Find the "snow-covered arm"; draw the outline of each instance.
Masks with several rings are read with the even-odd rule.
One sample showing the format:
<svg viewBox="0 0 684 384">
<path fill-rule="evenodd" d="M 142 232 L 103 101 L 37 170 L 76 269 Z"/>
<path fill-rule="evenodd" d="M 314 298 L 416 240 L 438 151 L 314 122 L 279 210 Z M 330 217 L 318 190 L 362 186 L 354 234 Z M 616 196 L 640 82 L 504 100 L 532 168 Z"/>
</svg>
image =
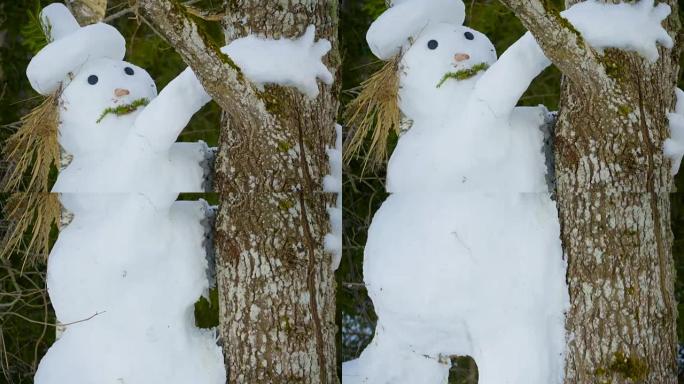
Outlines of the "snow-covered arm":
<svg viewBox="0 0 684 384">
<path fill-rule="evenodd" d="M 254 36 L 248 36 L 234 41 L 220 50 L 227 55 L 241 68 L 244 75 L 251 81 L 260 85 L 268 83 L 294 87 L 311 98 L 318 96 L 319 91 L 317 83 L 317 78 L 328 84 L 333 83 L 333 76 L 320 59 L 332 48 L 330 42 L 325 39 L 315 40 L 315 27 L 310 25 L 299 39 L 264 39 Z"/>
<path fill-rule="evenodd" d="M 186 68 L 183 72 L 170 82 L 160 93 L 141 113 L 137 118 L 130 137 L 133 142 L 142 140 L 154 151 L 161 151 L 169 149 L 176 140 L 191 118 L 199 109 L 211 100 L 210 96 L 206 92 L 193 72 L 190 68 Z"/>
<path fill-rule="evenodd" d="M 496 118 L 503 117 L 510 113 L 533 79 L 547 67 L 551 64 L 550 60 L 546 57 L 531 33 L 527 33 L 506 50 L 502 55 L 482 76 L 477 82 L 474 91 L 472 101 L 481 105 L 490 111 Z"/>
</svg>

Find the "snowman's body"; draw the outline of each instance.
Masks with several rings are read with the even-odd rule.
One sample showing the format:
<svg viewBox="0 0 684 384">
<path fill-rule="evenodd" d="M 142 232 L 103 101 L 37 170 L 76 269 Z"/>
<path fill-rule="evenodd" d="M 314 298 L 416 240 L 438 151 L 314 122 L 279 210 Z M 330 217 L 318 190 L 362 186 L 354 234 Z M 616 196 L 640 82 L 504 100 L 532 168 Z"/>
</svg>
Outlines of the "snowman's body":
<svg viewBox="0 0 684 384">
<path fill-rule="evenodd" d="M 364 279 L 379 319 L 375 338 L 361 358 L 388 362 L 366 365 L 357 374 L 366 383 L 437 383 L 445 380 L 449 367 L 439 356 L 470 355 L 477 361 L 481 383 L 554 383 L 562 360 L 563 342 L 564 271 L 556 210 L 547 189 L 542 127 L 546 121 L 546 108 L 511 108 L 505 114 L 495 115 L 472 99 L 485 72 L 466 80 L 448 82 L 437 88 L 442 71 L 429 67 L 412 52 L 421 50 L 420 44 L 435 40 L 447 52 L 461 52 L 448 44 L 459 41 L 467 31 L 482 42 L 474 42 L 468 53 L 471 58 L 485 62 L 495 71 L 496 60 L 489 42 L 481 34 L 463 27 L 440 25 L 426 31 L 403 57 L 400 96 L 401 109 L 414 121 L 410 130 L 401 136 L 388 164 L 387 189 L 392 193 L 376 214 L 370 227 L 364 256 Z M 416 94 L 429 103 L 408 105 Z M 509 354 L 525 356 L 525 362 L 511 358 L 504 360 Z M 443 61 L 450 65 L 449 56 Z"/>
<path fill-rule="evenodd" d="M 396 193 L 389 197 L 374 217 L 365 251 L 364 277 L 379 320 L 375 339 L 361 357 L 384 361 L 363 373 L 367 383 L 444 382 L 450 366 L 439 361 L 440 356 L 469 355 L 477 361 L 481 383 L 502 383 L 505 377 L 512 383 L 554 383 L 561 363 L 563 344 L 564 271 L 559 242 L 555 206 L 545 194 L 459 193 L 440 192 L 420 194 Z M 414 369 L 413 364 L 424 366 L 424 370 Z"/>
<path fill-rule="evenodd" d="M 364 254 L 364 280 L 378 316 L 375 337 L 358 359 L 344 364 L 343 383 L 393 384 L 446 383 L 450 366 L 449 356 L 468 355 L 476 359 L 480 384 L 556 384 L 562 382 L 564 341 L 564 311 L 568 300 L 557 210 L 548 190 L 542 131 L 548 113 L 544 107 L 520 108 L 515 105 L 532 80 L 550 63 L 529 32 L 497 59 L 493 46 L 483 34 L 460 25 L 462 17 L 450 24 L 441 9 L 454 8 L 452 13 L 464 12 L 462 3 L 451 0 L 409 1 L 396 2 L 370 29 L 367 37 L 376 56 L 387 59 L 401 51 L 399 104 L 402 111 L 414 124 L 401 136 L 388 164 L 387 189 L 391 194 L 373 218 Z M 407 41 L 388 33 L 412 15 L 422 15 L 428 19 L 408 26 L 415 28 Z M 445 74 L 479 67 L 485 69 L 465 78 L 443 80 Z M 610 7 L 591 3 L 592 12 L 611 12 Z M 651 6 L 634 11 L 650 18 Z M 662 32 L 657 15 L 649 26 Z"/>
<path fill-rule="evenodd" d="M 154 198 L 144 194 L 97 194 L 89 195 L 63 194 L 60 201 L 75 217 L 62 231 L 51 252 L 48 264 L 48 289 L 58 318 L 65 323 L 70 323 L 104 311 L 115 317 L 119 313 L 134 313 L 145 308 L 164 313 L 188 309 L 207 288 L 205 251 L 204 247 L 205 229 L 201 222 L 205 220 L 207 208 L 203 202 L 175 201 L 175 194 Z M 148 290 L 140 291 L 141 285 L 147 286 Z M 80 270 L 89 271 L 85 275 Z"/>
<path fill-rule="evenodd" d="M 546 192 L 548 188 L 544 176 L 547 171 L 544 154 L 542 150 L 544 137 L 542 129 L 548 122 L 549 113 L 545 107 L 516 107 L 507 119 L 503 119 L 492 133 L 497 136 L 494 142 L 487 134 L 479 135 L 476 131 L 481 128 L 477 124 L 469 125 L 466 111 L 460 110 L 462 118 L 456 114 L 451 124 L 447 121 L 414 121 L 411 129 L 401 136 L 388 164 L 387 191 L 393 193 L 428 191 L 512 191 L 533 193 Z M 469 130 L 473 133 L 470 140 L 463 140 L 463 132 Z M 473 148 L 481 148 L 490 154 L 473 154 Z"/>
<path fill-rule="evenodd" d="M 214 331 L 197 329 L 194 325 L 193 304 L 208 288 L 204 243 L 206 230 L 202 224 L 207 206 L 200 202 L 174 202 L 175 195 L 151 197 L 145 194 L 91 195 L 62 194 L 62 202 L 74 215 L 74 220 L 61 233 L 50 255 L 47 281 L 49 294 L 58 319 L 69 326 L 42 360 L 35 378 L 36 383 L 91 383 L 120 379 L 127 383 L 176 383 L 197 382 L 223 384 L 225 380 L 221 349 L 216 345 Z"/>
</svg>

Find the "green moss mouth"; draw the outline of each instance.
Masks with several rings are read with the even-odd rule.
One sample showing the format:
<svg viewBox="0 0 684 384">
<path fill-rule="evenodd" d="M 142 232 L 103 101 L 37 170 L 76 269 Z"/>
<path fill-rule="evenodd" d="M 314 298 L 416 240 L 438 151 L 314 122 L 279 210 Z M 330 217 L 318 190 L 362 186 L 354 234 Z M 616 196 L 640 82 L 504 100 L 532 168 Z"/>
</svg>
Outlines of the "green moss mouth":
<svg viewBox="0 0 684 384">
<path fill-rule="evenodd" d="M 459 81 L 468 79 L 473 77 L 479 73 L 479 72 L 487 70 L 489 67 L 489 65 L 485 63 L 480 63 L 475 65 L 470 68 L 460 70 L 456 72 L 449 72 L 445 74 L 437 85 L 437 88 L 440 88 L 446 81 L 450 79 L 454 79 Z"/>
<path fill-rule="evenodd" d="M 112 114 L 118 116 L 129 114 L 135 111 L 139 108 L 145 106 L 149 104 L 149 99 L 145 98 L 139 98 L 128 104 L 122 105 L 115 107 L 109 107 L 105 109 L 95 123 L 100 123 L 107 115 Z"/>
</svg>

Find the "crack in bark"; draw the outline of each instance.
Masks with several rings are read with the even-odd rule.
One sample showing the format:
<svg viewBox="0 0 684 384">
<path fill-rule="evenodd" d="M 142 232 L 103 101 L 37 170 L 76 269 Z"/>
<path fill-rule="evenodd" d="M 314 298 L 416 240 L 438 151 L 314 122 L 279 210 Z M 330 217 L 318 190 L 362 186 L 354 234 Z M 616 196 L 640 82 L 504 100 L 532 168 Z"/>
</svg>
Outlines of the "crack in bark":
<svg viewBox="0 0 684 384">
<path fill-rule="evenodd" d="M 642 137 L 648 163 L 647 189 L 650 196 L 650 207 L 653 221 L 655 225 L 654 229 L 656 241 L 658 258 L 660 262 L 658 266 L 660 272 L 659 274 L 660 288 L 668 317 L 673 317 L 672 311 L 674 307 L 671 301 L 670 292 L 667 288 L 664 278 L 666 275 L 665 267 L 666 263 L 666 258 L 662 236 L 661 216 L 658 206 L 658 198 L 655 186 L 654 175 L 656 170 L 653 158 L 654 154 L 652 145 L 649 134 L 649 130 L 645 119 L 646 113 L 644 105 L 642 86 L 641 78 L 637 77 L 638 102 L 640 113 L 640 125 Z"/>
<path fill-rule="evenodd" d="M 309 219 L 307 214 L 304 193 L 300 190 L 299 195 L 301 210 L 301 224 L 304 229 L 308 250 L 309 260 L 307 270 L 307 285 L 309 292 L 309 299 L 310 309 L 314 326 L 314 331 L 316 339 L 316 345 L 319 367 L 319 376 L 322 383 L 326 383 L 327 373 L 326 371 L 327 367 L 322 329 L 317 301 L 316 276 L 316 256 L 314 248 L 317 243 L 313 238 L 309 224 Z M 309 192 L 310 194 L 314 193 L 312 180 L 306 154 L 306 147 L 304 141 L 304 133 L 302 127 L 302 117 L 297 109 L 298 120 L 298 140 L 300 148 L 300 165 L 307 181 Z"/>
</svg>

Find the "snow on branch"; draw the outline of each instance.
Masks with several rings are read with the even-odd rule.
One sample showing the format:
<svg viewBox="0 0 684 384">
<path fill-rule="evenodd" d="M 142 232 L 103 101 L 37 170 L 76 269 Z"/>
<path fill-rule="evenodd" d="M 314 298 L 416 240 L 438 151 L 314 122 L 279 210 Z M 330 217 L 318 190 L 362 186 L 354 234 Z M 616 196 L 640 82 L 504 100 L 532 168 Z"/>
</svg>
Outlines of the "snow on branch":
<svg viewBox="0 0 684 384">
<path fill-rule="evenodd" d="M 501 0 L 508 8 L 512 10 L 525 27 L 531 32 L 546 55 L 558 68 L 574 82 L 590 88 L 596 88 L 598 84 L 605 84 L 606 74 L 595 50 L 590 47 L 576 28 L 568 21 L 561 16 L 559 11 L 551 7 L 546 0 Z"/>
<path fill-rule="evenodd" d="M 262 120 L 267 113 L 263 103 L 253 85 L 246 79 L 238 66 L 214 44 L 209 39 L 190 18 L 185 8 L 180 4 L 172 0 L 139 0 L 139 6 L 159 31 L 169 42 L 192 69 L 207 92 L 231 117 L 250 120 Z"/>
</svg>

